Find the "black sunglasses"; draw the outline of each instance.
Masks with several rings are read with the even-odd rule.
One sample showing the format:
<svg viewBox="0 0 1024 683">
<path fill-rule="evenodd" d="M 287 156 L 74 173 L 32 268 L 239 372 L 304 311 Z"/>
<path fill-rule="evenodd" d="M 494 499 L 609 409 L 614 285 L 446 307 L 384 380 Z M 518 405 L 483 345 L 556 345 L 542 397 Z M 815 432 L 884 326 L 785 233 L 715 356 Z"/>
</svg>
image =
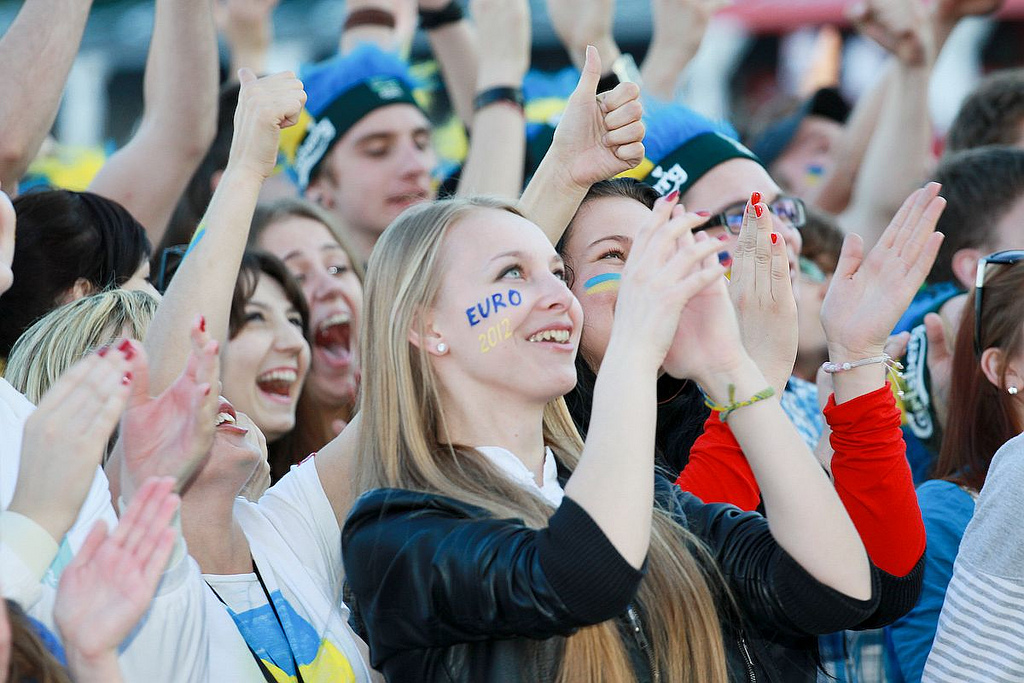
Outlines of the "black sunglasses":
<svg viewBox="0 0 1024 683">
<path fill-rule="evenodd" d="M 974 301 L 975 306 L 974 346 L 976 355 L 979 359 L 983 350 L 981 346 L 983 292 L 986 270 L 988 264 L 1003 265 L 1012 265 L 1024 259 L 1024 250 L 1006 250 L 991 254 L 979 259 L 976 276 L 975 297 Z"/>
<path fill-rule="evenodd" d="M 789 223 L 793 228 L 800 229 L 806 224 L 806 210 L 804 202 L 799 198 L 786 195 L 782 195 L 766 205 L 770 211 Z M 712 217 L 700 227 L 701 230 L 720 226 L 725 228 L 730 234 L 738 236 L 740 234 L 747 202 L 741 201 L 726 207 Z"/>
</svg>

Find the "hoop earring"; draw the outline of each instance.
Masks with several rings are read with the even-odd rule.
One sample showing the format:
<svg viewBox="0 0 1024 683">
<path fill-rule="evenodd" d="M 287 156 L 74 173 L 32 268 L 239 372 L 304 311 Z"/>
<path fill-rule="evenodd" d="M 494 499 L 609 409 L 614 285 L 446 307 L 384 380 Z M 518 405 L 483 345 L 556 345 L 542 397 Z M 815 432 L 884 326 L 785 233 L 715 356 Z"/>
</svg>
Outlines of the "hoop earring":
<svg viewBox="0 0 1024 683">
<path fill-rule="evenodd" d="M 1009 395 L 1013 396 L 1017 395 L 1019 391 L 1018 387 L 1010 385 L 1012 386 L 1008 387 L 1007 391 Z"/>
</svg>

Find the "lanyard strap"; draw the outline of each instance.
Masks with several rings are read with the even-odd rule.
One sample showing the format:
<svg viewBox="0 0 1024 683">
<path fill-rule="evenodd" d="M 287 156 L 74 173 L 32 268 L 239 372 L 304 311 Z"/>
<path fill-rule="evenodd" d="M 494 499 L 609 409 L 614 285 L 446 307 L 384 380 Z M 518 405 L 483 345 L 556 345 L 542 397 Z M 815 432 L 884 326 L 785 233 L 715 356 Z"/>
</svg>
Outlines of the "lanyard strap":
<svg viewBox="0 0 1024 683">
<path fill-rule="evenodd" d="M 291 649 L 290 643 L 281 618 L 262 577 L 255 561 L 250 555 L 255 574 L 263 592 L 281 629 L 283 635 L 288 646 L 298 683 L 305 683 L 301 674 L 297 660 Z M 257 664 L 267 683 L 278 683 L 276 679 L 243 635 L 246 645 Z M 208 581 L 208 586 L 217 598 L 226 608 L 231 609 Z"/>
</svg>

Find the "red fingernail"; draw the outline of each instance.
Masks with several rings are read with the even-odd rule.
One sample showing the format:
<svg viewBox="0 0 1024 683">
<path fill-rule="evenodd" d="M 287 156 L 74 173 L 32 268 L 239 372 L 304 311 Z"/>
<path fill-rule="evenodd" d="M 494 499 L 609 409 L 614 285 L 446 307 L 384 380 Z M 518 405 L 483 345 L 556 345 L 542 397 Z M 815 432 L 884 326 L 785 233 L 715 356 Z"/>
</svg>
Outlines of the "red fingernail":
<svg viewBox="0 0 1024 683">
<path fill-rule="evenodd" d="M 199 319 L 199 331 L 201 332 L 205 332 L 206 330 L 206 323 L 205 316 L 201 315 Z"/>
<path fill-rule="evenodd" d="M 750 203 L 754 205 L 760 203 L 761 199 L 761 195 L 758 191 L 754 191 L 751 196 Z"/>
<path fill-rule="evenodd" d="M 773 232 L 770 236 L 772 244 L 776 244 L 778 240 L 778 234 Z"/>
<path fill-rule="evenodd" d="M 133 377 L 131 372 L 128 372 L 123 376 L 121 381 L 123 385 L 127 385 L 131 383 Z"/>
<path fill-rule="evenodd" d="M 695 212 L 697 216 L 704 217 L 708 217 L 712 214 L 711 213 L 710 211 L 703 210 Z"/>
<path fill-rule="evenodd" d="M 133 347 L 130 340 L 126 339 L 121 342 L 117 349 L 122 352 L 127 360 L 131 360 L 134 356 L 136 352 Z"/>
<path fill-rule="evenodd" d="M 109 350 L 109 344 L 106 344 L 99 348 L 96 352 L 98 356 L 103 357 L 104 357 Z"/>
<path fill-rule="evenodd" d="M 678 190 L 675 190 L 665 197 L 665 200 L 670 203 L 675 202 L 679 194 Z"/>
<path fill-rule="evenodd" d="M 755 213 L 758 218 L 762 217 L 763 210 L 760 204 L 755 203 L 754 206 Z"/>
</svg>

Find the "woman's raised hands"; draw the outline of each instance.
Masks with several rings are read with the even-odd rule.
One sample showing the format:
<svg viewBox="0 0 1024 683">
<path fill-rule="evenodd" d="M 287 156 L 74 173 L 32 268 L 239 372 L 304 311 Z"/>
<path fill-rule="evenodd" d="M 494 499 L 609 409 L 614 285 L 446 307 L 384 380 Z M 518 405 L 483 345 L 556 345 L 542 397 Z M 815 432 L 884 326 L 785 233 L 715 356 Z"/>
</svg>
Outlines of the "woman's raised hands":
<svg viewBox="0 0 1024 683">
<path fill-rule="evenodd" d="M 872 250 L 865 256 L 863 252 L 863 241 L 857 234 L 850 234 L 845 239 L 835 273 L 822 305 L 821 317 L 831 357 L 837 361 L 853 361 L 880 355 L 893 328 L 907 308 L 931 269 L 944 236 L 935 232 L 935 226 L 945 207 L 945 199 L 938 196 L 940 184 L 930 183 L 907 198 Z"/>
<path fill-rule="evenodd" d="M 767 206 L 760 202 L 760 195 L 755 192 L 747 206 L 732 263 L 729 294 L 737 313 L 740 333 L 744 346 L 776 392 L 781 394 L 791 376 L 797 353 L 798 339 L 797 308 L 792 286 L 787 249 L 782 235 L 773 231 L 773 220 Z"/>
<path fill-rule="evenodd" d="M 691 231 L 706 219 L 695 214 L 689 214 L 676 205 L 678 193 L 673 193 L 655 204 L 651 218 L 637 233 L 622 275 L 609 350 L 610 354 L 613 345 L 622 344 L 643 353 L 644 362 L 657 371 L 664 363 L 680 325 L 680 315 L 692 300 L 715 283 L 720 284 L 724 271 L 715 255 L 719 248 L 718 243 L 705 238 L 696 239 Z"/>
<path fill-rule="evenodd" d="M 25 424 L 17 484 L 9 509 L 31 518 L 59 542 L 70 528 L 84 502 L 96 470 L 106 452 L 108 441 L 127 403 L 133 378 L 144 365 L 139 345 L 129 340 L 122 340 L 88 355 L 70 368 L 47 392 Z"/>
<path fill-rule="evenodd" d="M 144 371 L 137 374 L 128 404 L 122 420 L 117 455 L 120 459 L 122 496 L 129 501 L 135 484 L 153 476 L 173 477 L 179 490 L 185 484 L 208 453 L 213 439 L 219 395 L 213 389 L 219 380 L 218 343 L 210 339 L 202 319 L 198 317 L 191 330 L 192 350 L 183 373 L 159 396 L 153 399 L 148 392 L 148 374 Z"/>
<path fill-rule="evenodd" d="M 99 521 L 92 529 L 78 553 L 62 574 L 54 605 L 54 618 L 67 651 L 69 665 L 76 678 L 115 666 L 118 647 L 131 631 L 148 608 L 172 551 L 177 532 L 169 525 L 179 504 L 179 497 L 172 492 L 175 482 L 173 478 L 154 478 L 145 482 L 112 533 L 108 533 L 105 522 Z"/>
</svg>

